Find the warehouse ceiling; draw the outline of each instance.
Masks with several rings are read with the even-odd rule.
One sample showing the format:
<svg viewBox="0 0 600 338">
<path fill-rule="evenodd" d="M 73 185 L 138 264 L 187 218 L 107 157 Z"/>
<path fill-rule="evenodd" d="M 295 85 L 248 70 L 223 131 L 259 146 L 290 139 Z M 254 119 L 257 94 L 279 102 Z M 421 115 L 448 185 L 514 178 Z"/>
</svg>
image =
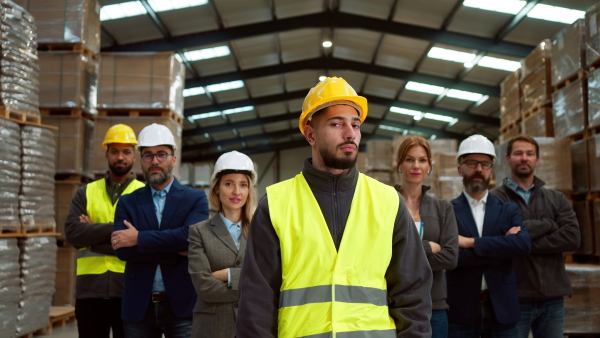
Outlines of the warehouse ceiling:
<svg viewBox="0 0 600 338">
<path fill-rule="evenodd" d="M 174 51 L 179 54 L 187 69 L 182 156 L 184 161 L 197 161 L 214 158 L 225 151 L 238 150 L 248 154 L 303 146 L 307 144 L 298 129 L 297 121 L 304 97 L 321 76 L 341 76 L 369 101 L 369 115 L 362 128 L 363 140 L 392 137 L 403 132 L 422 135 L 429 138 L 449 138 L 462 139 L 473 133 L 480 133 L 494 140 L 499 136 L 499 85 L 519 60 L 527 55 L 543 38 L 550 38 L 569 24 L 538 19 L 540 9 L 551 5 L 585 12 L 596 0 L 515 1 L 487 0 L 488 6 L 517 3 L 518 9 L 504 13 L 472 7 L 474 0 L 185 0 L 202 4 L 187 8 L 162 11 L 156 7 L 176 0 L 138 0 L 144 14 L 102 22 L 102 52 Z M 102 7 L 131 1 L 99 0 Z M 569 19 L 562 12 L 559 17 Z"/>
</svg>

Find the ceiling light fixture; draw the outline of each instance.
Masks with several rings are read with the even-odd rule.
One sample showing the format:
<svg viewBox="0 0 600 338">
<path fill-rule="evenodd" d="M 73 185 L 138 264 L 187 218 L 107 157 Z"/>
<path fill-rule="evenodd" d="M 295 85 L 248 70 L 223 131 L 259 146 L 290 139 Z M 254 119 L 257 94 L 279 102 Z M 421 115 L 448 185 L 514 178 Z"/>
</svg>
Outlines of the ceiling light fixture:
<svg viewBox="0 0 600 338">
<path fill-rule="evenodd" d="M 326 48 L 330 48 L 332 46 L 332 42 L 330 41 L 324 41 L 322 44 L 322 46 Z"/>
<path fill-rule="evenodd" d="M 542 4 L 536 4 L 532 10 L 527 13 L 527 17 L 549 21 L 571 24 L 579 19 L 584 18 L 586 12 L 578 10 L 561 7 Z M 505 0 L 501 1 L 481 0 L 465 0 L 463 3 L 464 6 L 514 15 L 520 12 L 527 3 L 527 1 L 519 0 Z"/>
<path fill-rule="evenodd" d="M 198 50 L 188 51 L 183 53 L 184 57 L 189 61 L 194 61 L 203 60 L 220 57 L 227 56 L 231 54 L 230 50 L 228 46 L 220 46 L 216 47 L 208 48 Z"/>
<path fill-rule="evenodd" d="M 100 20 L 103 21 L 113 20 L 123 18 L 147 14 L 147 12 L 143 5 L 138 1 L 130 1 L 126 2 L 117 4 L 109 5 L 101 7 L 100 14 Z"/>
<path fill-rule="evenodd" d="M 160 12 L 198 6 L 207 4 L 209 0 L 148 0 L 148 2 L 155 12 Z"/>
</svg>

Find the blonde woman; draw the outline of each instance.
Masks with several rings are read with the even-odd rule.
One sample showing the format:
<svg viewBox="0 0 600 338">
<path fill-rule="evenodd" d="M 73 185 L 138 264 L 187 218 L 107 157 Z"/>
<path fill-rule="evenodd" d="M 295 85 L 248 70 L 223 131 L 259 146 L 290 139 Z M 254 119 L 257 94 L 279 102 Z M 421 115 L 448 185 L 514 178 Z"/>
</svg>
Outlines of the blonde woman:
<svg viewBox="0 0 600 338">
<path fill-rule="evenodd" d="M 211 187 L 209 195 L 209 201 L 211 208 L 218 211 L 213 217 L 190 227 L 189 234 L 189 271 L 198 296 L 193 315 L 192 338 L 234 338 L 238 304 L 238 289 L 241 266 L 243 261 L 249 224 L 257 204 L 256 192 L 254 186 L 257 177 L 250 157 L 236 151 L 222 154 L 217 161 L 211 179 Z"/>
<path fill-rule="evenodd" d="M 433 282 L 431 292 L 433 311 L 431 318 L 432 337 L 447 337 L 448 333 L 447 305 L 446 301 L 447 297 L 445 271 L 455 268 L 458 260 L 458 231 L 452 205 L 448 201 L 435 198 L 425 194 L 431 188 L 422 183 L 431 172 L 432 168 L 431 150 L 428 142 L 420 136 L 410 136 L 402 142 L 398 150 L 397 159 L 397 170 L 402 179 L 402 186 L 396 185 L 395 187 L 405 199 L 406 204 L 421 238 L 430 266 L 433 272 Z"/>
</svg>

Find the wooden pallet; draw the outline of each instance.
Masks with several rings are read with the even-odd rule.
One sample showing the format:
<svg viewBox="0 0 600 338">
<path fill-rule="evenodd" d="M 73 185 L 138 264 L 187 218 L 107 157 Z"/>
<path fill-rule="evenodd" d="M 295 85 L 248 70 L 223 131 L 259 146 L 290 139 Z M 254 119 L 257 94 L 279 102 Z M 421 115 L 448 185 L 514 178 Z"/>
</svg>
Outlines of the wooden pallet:
<svg viewBox="0 0 600 338">
<path fill-rule="evenodd" d="M 2 225 L 0 223 L 0 238 L 4 238 L 19 237 L 21 234 L 21 230 L 20 226 Z"/>
<path fill-rule="evenodd" d="M 32 338 L 35 336 L 43 335 L 47 335 L 51 334 L 54 327 L 63 327 L 67 325 L 67 323 L 74 322 L 76 321 L 75 314 L 75 308 L 71 306 L 51 306 L 49 316 L 49 322 L 48 326 L 37 330 L 34 332 L 19 336 L 21 338 Z"/>
<path fill-rule="evenodd" d="M 512 131 L 512 129 L 520 127 L 521 121 L 520 117 L 519 119 L 516 120 L 509 123 L 508 123 L 500 128 L 500 133 L 504 135 Z"/>
<path fill-rule="evenodd" d="M 572 134 L 565 137 L 569 138 L 571 141 L 572 142 L 576 142 L 581 140 L 588 139 L 592 136 L 591 131 L 586 129 L 586 130 L 581 131 L 574 134 Z"/>
<path fill-rule="evenodd" d="M 552 102 L 550 101 L 546 101 L 539 105 L 534 106 L 530 108 L 522 113 L 523 118 L 521 119 L 525 120 L 539 112 L 547 108 L 551 108 L 552 106 Z"/>
<path fill-rule="evenodd" d="M 569 77 L 557 84 L 557 85 L 553 86 L 553 92 L 556 92 L 565 87 L 578 80 L 582 80 L 587 79 L 587 72 L 583 71 L 581 71 Z"/>
<path fill-rule="evenodd" d="M 92 120 L 95 116 L 86 111 L 80 108 L 58 107 L 46 107 L 44 108 L 40 108 L 40 112 L 42 116 L 63 117 L 84 117 Z"/>
<path fill-rule="evenodd" d="M 22 112 L 15 111 L 10 109 L 5 106 L 0 106 L 0 117 L 18 123 L 24 124 L 41 125 L 41 115 L 32 113 Z"/>
<path fill-rule="evenodd" d="M 179 124 L 183 124 L 183 119 L 172 111 L 168 109 L 128 109 L 106 108 L 98 108 L 98 116 L 101 117 L 158 117 L 169 118 L 175 121 Z"/>
<path fill-rule="evenodd" d="M 21 235 L 19 236 L 25 237 L 48 236 L 59 236 L 60 234 L 56 232 L 56 228 L 55 224 L 51 223 L 36 223 L 35 225 L 31 226 L 23 222 L 21 229 Z"/>
<path fill-rule="evenodd" d="M 95 60 L 98 60 L 98 56 L 91 51 L 82 44 L 80 43 L 38 43 L 38 51 L 57 51 L 72 52 L 76 52 L 81 53 Z"/>
</svg>

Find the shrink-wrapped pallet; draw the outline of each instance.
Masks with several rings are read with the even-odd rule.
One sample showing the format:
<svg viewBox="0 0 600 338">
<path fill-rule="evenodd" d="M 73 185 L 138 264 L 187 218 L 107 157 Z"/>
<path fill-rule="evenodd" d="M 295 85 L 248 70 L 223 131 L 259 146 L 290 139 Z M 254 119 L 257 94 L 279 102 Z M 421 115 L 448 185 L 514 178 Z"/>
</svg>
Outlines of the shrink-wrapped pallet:
<svg viewBox="0 0 600 338">
<path fill-rule="evenodd" d="M 376 170 L 390 171 L 392 167 L 393 158 L 395 158 L 394 154 L 392 154 L 392 142 L 389 140 L 368 140 L 367 143 L 367 147 L 366 151 L 367 157 L 367 171 Z"/>
<path fill-rule="evenodd" d="M 75 302 L 74 295 L 75 295 L 76 273 L 76 263 L 78 250 L 76 248 L 69 246 L 58 247 L 56 258 L 56 267 L 55 292 L 51 302 L 55 306 L 74 306 Z"/>
<path fill-rule="evenodd" d="M 22 158 L 22 174 L 19 201 L 20 218 L 23 225 L 23 230 L 38 229 L 43 230 L 56 228 L 54 216 L 54 189 L 55 161 L 55 151 L 54 132 L 49 129 L 34 126 L 24 125 L 21 130 Z"/>
<path fill-rule="evenodd" d="M 522 94 L 521 101 L 521 108 L 523 112 L 527 112 L 532 108 L 539 106 L 547 105 L 551 103 L 551 98 L 552 88 L 550 85 L 550 67 L 541 67 L 532 71 L 527 78 L 522 79 L 521 84 L 521 90 Z"/>
<path fill-rule="evenodd" d="M 569 297 L 564 297 L 565 307 L 564 318 L 564 333 L 570 335 L 588 335 L 595 336 L 597 332 L 600 332 L 600 301 L 600 265 L 576 264 L 566 264 L 566 271 L 573 290 L 573 295 Z"/>
<path fill-rule="evenodd" d="M 378 170 L 367 170 L 366 175 L 371 177 L 382 183 L 389 185 L 393 185 L 393 179 L 391 174 L 390 171 Z"/>
<path fill-rule="evenodd" d="M 182 126 L 178 123 L 170 118 L 154 117 L 97 117 L 94 123 L 94 135 L 92 143 L 92 151 L 93 155 L 92 164 L 92 170 L 95 175 L 104 173 L 109 169 L 105 155 L 106 151 L 102 146 L 106 133 L 111 126 L 118 124 L 125 124 L 132 128 L 137 137 L 143 128 L 153 123 L 163 124 L 168 127 L 173 134 L 177 148 L 175 152 L 178 161 L 181 161 L 182 135 Z M 133 172 L 141 173 L 140 156 L 134 161 Z M 173 174 L 179 177 L 179 166 L 173 167 Z"/>
<path fill-rule="evenodd" d="M 14 337 L 16 329 L 18 312 L 19 312 L 19 302 L 21 293 L 20 280 L 19 249 L 17 242 L 17 238 L 0 238 L 0 329 L 0 337 Z"/>
<path fill-rule="evenodd" d="M 530 54 L 521 60 L 521 81 L 522 81 L 532 74 L 536 72 L 542 68 L 546 68 L 550 69 L 551 60 L 552 44 L 549 39 L 542 40 Z"/>
<path fill-rule="evenodd" d="M 596 256 L 600 256 L 600 199 L 595 199 L 592 204 L 592 209 L 593 209 L 592 213 L 594 232 L 594 255 Z M 600 301 L 599 304 L 600 306 Z"/>
<path fill-rule="evenodd" d="M 584 69 L 586 64 L 585 59 L 585 46 L 584 42 L 585 36 L 585 25 L 584 20 L 579 20 L 565 28 L 555 35 L 552 41 L 552 60 L 551 64 L 552 74 L 551 86 L 557 86 Z"/>
<path fill-rule="evenodd" d="M 521 95 L 519 83 L 520 75 L 520 70 L 517 70 L 506 77 L 500 84 L 501 94 L 500 106 L 501 110 L 501 126 L 509 124 L 519 119 L 521 111 L 520 105 L 521 101 Z"/>
<path fill-rule="evenodd" d="M 572 176 L 573 192 L 580 193 L 585 193 L 589 191 L 590 183 L 589 163 L 588 156 L 588 148 L 589 142 L 586 140 L 580 140 L 570 144 L 570 150 L 572 161 Z"/>
<path fill-rule="evenodd" d="M 589 73 L 587 81 L 588 81 L 587 102 L 588 118 L 588 122 L 590 127 L 595 127 L 600 126 L 600 69 L 596 69 L 595 71 Z"/>
<path fill-rule="evenodd" d="M 58 129 L 55 133 L 56 154 L 55 159 L 55 172 L 59 174 L 74 174 L 84 176 L 91 176 L 92 156 L 94 129 L 94 121 L 83 117 L 60 116 L 62 117 L 49 116 L 44 118 L 44 124 L 58 127 Z"/>
<path fill-rule="evenodd" d="M 597 64 L 600 58 L 600 44 L 599 25 L 598 16 L 600 13 L 600 3 L 597 3 L 588 10 L 585 16 L 585 39 L 586 61 L 587 66 L 591 66 Z"/>
<path fill-rule="evenodd" d="M 57 180 L 55 183 L 55 189 L 54 194 L 55 204 L 54 209 L 56 224 L 56 232 L 60 235 L 56 238 L 63 240 L 66 240 L 64 228 L 66 218 L 70 209 L 71 202 L 76 192 L 84 183 L 73 180 Z"/>
<path fill-rule="evenodd" d="M 589 162 L 589 190 L 595 192 L 600 192 L 600 135 L 597 134 L 586 140 L 588 153 L 586 158 Z"/>
<path fill-rule="evenodd" d="M 552 94 L 553 116 L 554 133 L 556 137 L 563 137 L 575 134 L 584 130 L 587 125 L 587 87 L 585 81 L 579 79 L 562 88 Z"/>
<path fill-rule="evenodd" d="M 590 201 L 585 200 L 581 201 L 573 201 L 573 209 L 576 215 L 579 224 L 580 238 L 580 247 L 574 252 L 579 254 L 592 255 L 594 252 L 594 239 L 592 227 L 593 226 L 591 216 Z"/>
<path fill-rule="evenodd" d="M 0 104 L 12 112 L 39 114 L 39 100 L 38 96 L 39 88 L 39 68 L 37 52 L 36 30 L 33 16 L 10 0 L 0 0 L 0 33 L 2 37 L 0 41 Z"/>
<path fill-rule="evenodd" d="M 34 332 L 48 326 L 50 309 L 55 286 L 56 262 L 57 243 L 55 237 L 47 237 L 35 237 L 19 238 L 18 243 L 20 251 L 19 261 L 20 263 L 21 295 L 19 302 L 19 311 L 16 331 L 18 336 Z"/>
<path fill-rule="evenodd" d="M 79 108 L 88 113 L 96 115 L 98 81 L 99 65 L 98 61 L 94 58 L 85 53 L 79 52 L 67 52 L 54 51 L 50 52 L 39 52 L 40 76 L 40 107 L 47 108 Z"/>
<path fill-rule="evenodd" d="M 183 118 L 183 92 L 185 77 L 185 69 L 182 63 L 176 59 L 172 52 L 145 52 L 143 53 L 102 53 L 100 61 L 100 74 L 98 92 L 98 107 L 110 109 L 165 109 L 171 111 Z"/>
<path fill-rule="evenodd" d="M 366 172 L 367 162 L 367 157 L 366 152 L 362 151 L 361 151 L 357 153 L 357 160 L 355 165 L 358 171 L 362 173 Z"/>
<path fill-rule="evenodd" d="M 464 189 L 463 178 L 459 176 L 455 177 L 445 177 L 441 178 L 434 183 L 432 187 L 430 195 L 432 195 L 437 198 L 444 199 L 449 201 L 457 197 L 461 194 Z"/>
<path fill-rule="evenodd" d="M 433 153 L 432 160 L 432 167 L 431 174 L 436 180 L 448 178 L 453 178 L 460 177 L 457 169 L 458 165 L 457 160 L 457 153 L 455 152 L 453 153 Z"/>
<path fill-rule="evenodd" d="M 95 54 L 99 53 L 100 49 L 101 28 L 100 15 L 100 6 L 96 0 L 14 0 L 19 4 L 29 11 L 36 19 L 39 41 L 41 43 L 47 44 L 68 43 L 76 43 L 81 44 L 90 51 Z"/>
<path fill-rule="evenodd" d="M 2 155 L 0 158 L 0 185 L 2 188 L 0 191 L 0 229 L 19 233 L 21 225 L 19 214 L 19 193 L 21 177 L 21 144 L 20 127 L 18 124 L 8 120 L 0 119 L 0 152 Z"/>
<path fill-rule="evenodd" d="M 522 121 L 521 126 L 522 133 L 534 137 L 554 137 L 554 128 L 552 116 L 552 108 L 546 107 L 542 107 L 537 111 L 533 113 L 526 118 Z"/>
</svg>

